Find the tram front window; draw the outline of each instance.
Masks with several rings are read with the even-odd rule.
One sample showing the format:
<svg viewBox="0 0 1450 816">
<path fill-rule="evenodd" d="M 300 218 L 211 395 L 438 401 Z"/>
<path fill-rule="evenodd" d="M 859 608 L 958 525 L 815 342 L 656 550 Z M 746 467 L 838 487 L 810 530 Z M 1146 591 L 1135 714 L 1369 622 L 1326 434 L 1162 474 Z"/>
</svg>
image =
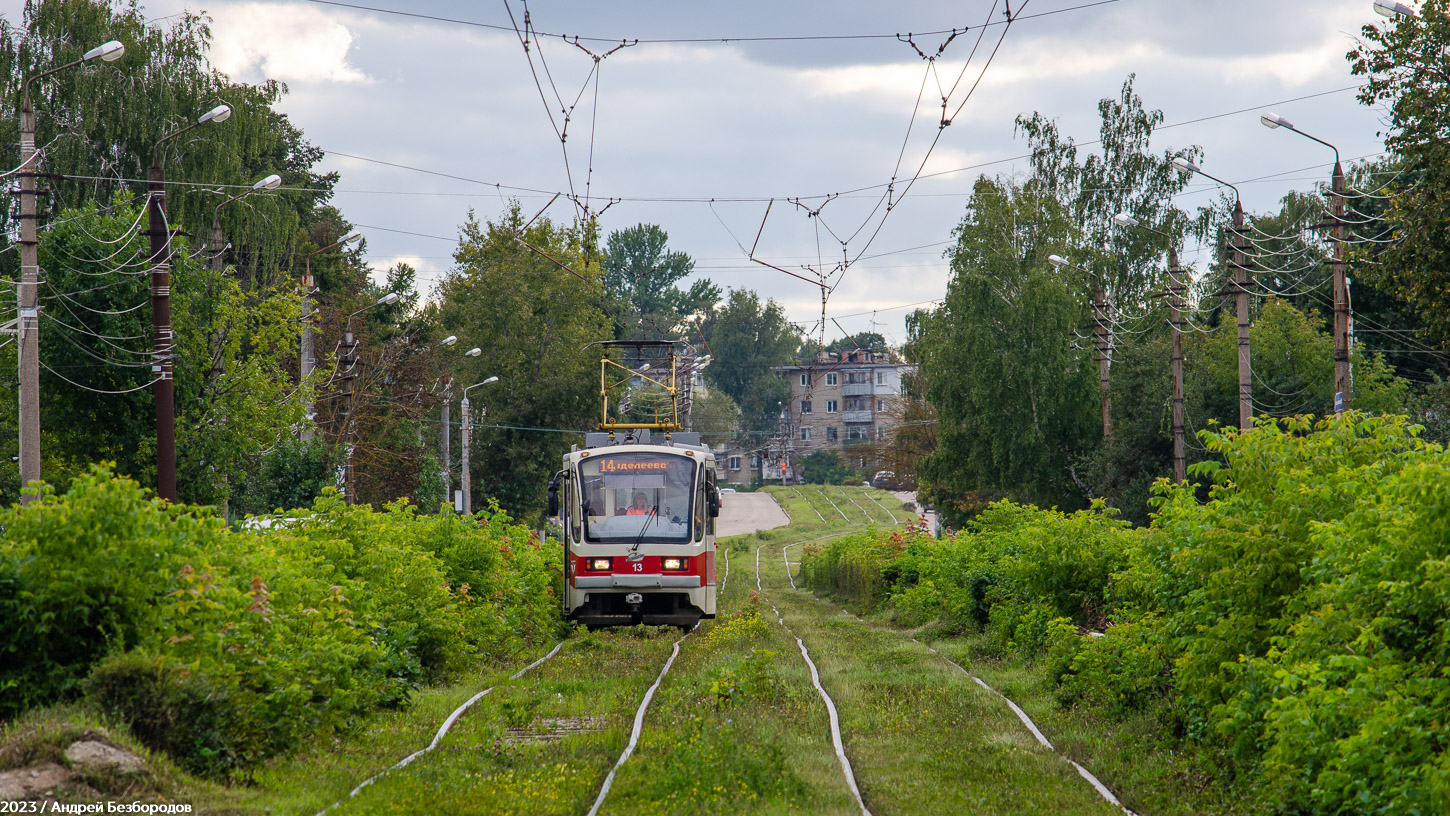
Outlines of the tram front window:
<svg viewBox="0 0 1450 816">
<path fill-rule="evenodd" d="M 688 543 L 697 463 L 691 458 L 654 453 L 618 453 L 592 456 L 579 463 L 584 540 L 595 543 Z"/>
</svg>

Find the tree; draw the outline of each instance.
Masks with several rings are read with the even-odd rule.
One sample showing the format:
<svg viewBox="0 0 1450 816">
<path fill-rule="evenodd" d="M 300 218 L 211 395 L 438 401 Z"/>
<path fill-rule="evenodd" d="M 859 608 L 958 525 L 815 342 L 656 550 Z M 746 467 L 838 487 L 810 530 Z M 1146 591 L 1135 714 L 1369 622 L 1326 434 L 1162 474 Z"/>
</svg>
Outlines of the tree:
<svg viewBox="0 0 1450 816">
<path fill-rule="evenodd" d="M 1072 477 L 1073 461 L 1095 442 L 1093 409 L 1098 385 L 1087 355 L 1073 344 L 1074 333 L 1086 320 L 1084 281 L 1057 274 L 1046 258 L 1071 236 L 1068 210 L 1035 180 L 1020 187 L 1008 181 L 978 178 L 949 255 L 953 272 L 944 303 L 922 326 L 921 365 L 930 400 L 940 416 L 937 450 L 921 463 L 919 477 L 929 487 L 955 495 L 996 489 L 1042 505 L 1083 505 L 1086 488 Z"/>
<path fill-rule="evenodd" d="M 455 392 L 494 375 L 500 382 L 470 392 L 476 424 L 472 476 L 476 497 L 493 496 L 516 518 L 542 512 L 549 478 L 558 468 L 563 454 L 581 439 L 577 434 L 595 426 L 599 416 L 599 353 L 590 343 L 612 338 L 608 318 L 599 306 L 603 293 L 598 265 L 585 263 L 585 249 L 595 238 L 588 227 L 558 225 L 542 217 L 526 229 L 518 202 L 513 202 L 497 221 L 479 222 L 472 212 L 461 229 L 453 268 L 437 287 L 438 323 L 444 332 L 474 339 L 485 351 L 480 357 L 461 360 L 455 367 Z"/>
<path fill-rule="evenodd" d="M 676 285 L 694 272 L 694 262 L 687 254 L 667 249 L 668 234 L 657 225 L 640 224 L 609 234 L 602 266 L 602 281 L 621 323 L 622 339 L 683 339 L 683 330 L 688 322 L 705 314 L 720 300 L 720 288 L 706 279 L 696 280 L 687 291 L 679 289 Z"/>
<path fill-rule="evenodd" d="M 145 484 L 155 484 L 155 419 L 149 303 L 149 249 L 141 203 L 121 194 L 105 212 L 66 211 L 41 235 L 40 260 L 47 273 L 40 297 L 44 318 L 41 337 L 44 469 L 48 482 L 62 486 L 97 460 L 116 461 L 118 470 Z M 218 504 L 227 500 L 233 485 L 242 485 L 251 459 L 297 431 L 320 373 L 297 385 L 289 374 L 296 355 L 301 300 L 291 288 L 246 294 L 232 275 L 199 265 L 183 237 L 174 242 L 172 281 L 175 342 L 176 430 L 179 498 L 189 503 Z"/>
<path fill-rule="evenodd" d="M 789 385 L 772 368 L 791 364 L 800 340 L 781 306 L 772 299 L 762 303 L 758 294 L 747 289 L 731 289 L 724 305 L 713 310 L 705 320 L 702 331 L 715 358 L 705 372 L 707 382 L 730 397 L 741 408 L 743 427 L 758 437 L 775 431 L 782 403 L 790 397 Z"/>
<path fill-rule="evenodd" d="M 30 88 L 37 113 L 37 144 L 43 147 L 43 171 L 55 175 L 41 181 L 54 212 L 109 202 L 120 192 L 143 193 L 156 141 L 223 102 L 234 110 L 226 124 L 205 127 L 166 144 L 161 157 L 170 180 L 209 187 L 172 186 L 168 191 L 168 211 L 172 225 L 204 240 L 217 217 L 232 249 L 226 259 L 237 268 L 247 288 L 264 288 L 291 278 L 289 268 L 318 206 L 329 199 L 336 174 L 314 174 L 311 168 L 323 156 L 286 117 L 271 108 L 286 93 L 283 84 L 270 81 L 257 85 L 232 82 L 207 62 L 211 38 L 206 18 L 188 11 L 172 16 L 167 26 L 149 24 L 137 1 L 50 0 L 26 4 L 22 28 L 0 19 L 0 79 L 6 99 L 17 100 L 23 78 L 78 58 L 84 51 L 109 39 L 121 40 L 127 51 L 117 62 L 80 66 L 55 74 Z M 217 185 L 238 185 L 227 194 L 238 192 L 269 173 L 283 175 L 284 191 L 248 197 L 218 211 Z M 18 164 L 18 104 L 0 110 L 0 160 L 9 168 Z M 0 213 L 0 235 L 13 234 L 9 190 Z M 0 271 L 14 275 L 16 252 L 0 254 Z"/>
<path fill-rule="evenodd" d="M 691 412 L 692 430 L 699 432 L 713 443 L 723 442 L 737 434 L 740 430 L 741 410 L 726 393 L 717 389 L 702 389 L 696 391 Z"/>
<path fill-rule="evenodd" d="M 843 484 L 852 480 L 854 474 L 851 468 L 844 464 L 835 452 L 821 450 L 810 453 L 798 460 L 798 467 L 801 471 L 806 483 L 826 485 L 833 484 Z"/>
<path fill-rule="evenodd" d="M 1443 51 L 1450 38 L 1450 1 L 1424 0 L 1415 18 L 1400 18 L 1385 27 L 1364 26 L 1360 44 L 1347 55 L 1353 73 L 1368 79 L 1359 92 L 1360 103 L 1389 111 L 1389 124 L 1386 142 L 1401 172 L 1389 190 L 1389 206 L 1385 216 L 1393 231 L 1376 260 L 1383 266 L 1367 266 L 1362 275 L 1407 303 L 1424 322 L 1427 338 L 1442 345 L 1450 340 L 1450 236 L 1444 228 L 1450 221 L 1450 120 L 1450 73 Z"/>
</svg>

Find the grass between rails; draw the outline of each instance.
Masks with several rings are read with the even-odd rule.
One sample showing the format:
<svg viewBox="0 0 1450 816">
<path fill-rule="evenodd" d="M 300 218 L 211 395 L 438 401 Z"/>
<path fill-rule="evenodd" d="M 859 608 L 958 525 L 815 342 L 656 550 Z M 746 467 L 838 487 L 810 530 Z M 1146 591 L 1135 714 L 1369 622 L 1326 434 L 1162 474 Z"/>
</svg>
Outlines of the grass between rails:
<svg viewBox="0 0 1450 816">
<path fill-rule="evenodd" d="M 628 739 L 633 715 L 648 686 L 653 682 L 679 633 L 671 628 L 642 628 L 581 634 L 571 639 L 558 656 L 516 681 L 501 686 L 458 721 L 436 751 L 399 770 L 386 775 L 340 807 L 335 813 L 421 814 L 426 813 L 575 814 L 586 811 Z"/>
<path fill-rule="evenodd" d="M 867 806 L 876 814 L 1034 813 L 1117 814 L 1070 766 L 1038 744 L 1005 705 L 934 655 L 902 635 L 858 622 L 835 606 L 788 587 L 778 545 L 771 544 L 761 552 L 763 586 L 797 634 L 805 640 L 822 672 L 822 681 L 840 709 L 843 737 Z"/>
<path fill-rule="evenodd" d="M 1125 720 L 1099 716 L 1086 707 L 1065 708 L 1057 703 L 1058 690 L 1039 665 L 1016 658 L 1004 659 L 992 656 L 987 636 L 978 634 L 928 640 L 924 631 L 922 639 L 993 686 L 1024 709 L 1060 752 L 1087 767 L 1129 807 L 1139 813 L 1157 816 L 1220 816 L 1271 812 L 1272 806 L 1259 801 L 1241 785 L 1225 786 L 1222 776 L 1212 775 L 1209 755 L 1190 746 L 1164 744 L 1159 723 L 1143 715 Z"/>
<path fill-rule="evenodd" d="M 179 794 L 204 813 L 286 813 L 313 814 L 344 797 L 361 781 L 427 745 L 449 713 L 482 689 L 506 683 L 509 676 L 538 656 L 520 655 L 517 665 L 492 666 L 457 684 L 423 689 L 415 693 L 412 705 L 405 709 L 382 712 L 369 719 L 356 733 L 315 746 L 313 750 L 276 759 L 256 770 L 252 785 L 223 785 L 195 779 Z"/>
<path fill-rule="evenodd" d="M 669 813 L 680 814 L 749 813 L 859 814 L 833 753 L 825 707 L 811 685 L 807 669 L 791 637 L 775 621 L 768 608 L 763 613 L 754 593 L 753 554 L 735 553 L 726 548 L 721 557 L 730 557 L 733 576 L 721 601 L 721 617 L 685 642 L 679 659 L 654 700 L 637 752 L 623 767 L 600 813 L 615 814 Z"/>
</svg>

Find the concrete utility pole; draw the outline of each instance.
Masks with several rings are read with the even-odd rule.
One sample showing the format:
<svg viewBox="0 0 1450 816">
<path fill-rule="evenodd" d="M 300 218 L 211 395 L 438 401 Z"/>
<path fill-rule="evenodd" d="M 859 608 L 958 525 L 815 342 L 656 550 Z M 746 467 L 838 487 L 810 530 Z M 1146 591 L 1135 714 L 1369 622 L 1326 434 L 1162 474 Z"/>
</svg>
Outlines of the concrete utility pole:
<svg viewBox="0 0 1450 816">
<path fill-rule="evenodd" d="M 148 200 L 147 204 L 150 245 L 152 312 L 153 316 L 153 373 L 156 377 L 155 390 L 157 479 L 157 496 L 171 502 L 177 502 L 175 441 L 174 386 L 172 358 L 174 346 L 170 318 L 170 254 L 169 231 L 165 215 L 165 181 L 164 172 L 158 162 L 153 162 L 148 173 Z"/>
<path fill-rule="evenodd" d="M 1331 192 L 1332 200 L 1332 235 L 1334 243 L 1333 268 L 1333 317 L 1335 372 L 1335 394 L 1334 407 L 1336 415 L 1350 409 L 1352 401 L 1352 377 L 1349 336 L 1351 316 L 1349 308 L 1345 253 L 1345 215 L 1344 174 L 1340 164 L 1337 160 L 1333 172 Z"/>
<path fill-rule="evenodd" d="M 1241 201 L 1235 200 L 1234 227 L 1232 240 L 1235 289 L 1235 304 L 1237 327 L 1238 394 L 1239 402 L 1239 426 L 1241 430 L 1250 430 L 1253 424 L 1251 351 L 1250 346 L 1250 326 L 1247 258 L 1244 248 L 1247 237 L 1245 233 L 1245 217 Z"/>
<path fill-rule="evenodd" d="M 1110 390 L 1110 373 L 1112 350 L 1111 346 L 1112 342 L 1107 320 L 1106 294 L 1100 277 L 1098 277 L 1094 292 L 1095 343 L 1099 369 L 1102 423 L 1104 440 L 1111 440 L 1113 436 Z"/>
<path fill-rule="evenodd" d="M 1350 364 L 1349 329 L 1351 322 L 1346 279 L 1344 249 L 1345 240 L 1344 231 L 1344 177 L 1338 148 L 1329 142 L 1300 130 L 1283 117 L 1271 112 L 1261 116 L 1261 123 L 1271 129 L 1284 128 L 1334 150 L 1335 158 L 1331 187 L 1331 236 L 1334 243 L 1333 262 L 1333 328 L 1335 347 L 1335 383 L 1334 412 L 1338 414 L 1350 409 L 1352 401 L 1352 384 Z M 1374 8 L 1382 14 L 1400 14 L 1400 4 L 1377 3 Z"/>
<path fill-rule="evenodd" d="M 222 104 L 202 115 L 196 122 L 165 135 L 155 143 L 152 163 L 148 172 L 148 200 L 147 204 L 151 270 L 153 326 L 153 357 L 152 372 L 156 375 L 155 392 L 157 467 L 157 496 L 173 503 L 177 501 L 173 362 L 175 343 L 170 317 L 170 276 L 171 262 L 170 231 L 165 212 L 165 177 L 160 151 L 165 142 L 204 124 L 225 122 L 233 112 L 229 105 Z"/>
<path fill-rule="evenodd" d="M 1245 229 L 1245 215 L 1242 206 L 1240 193 L 1236 186 L 1205 172 L 1195 164 L 1179 156 L 1171 162 L 1185 173 L 1197 174 L 1233 191 L 1235 198 L 1232 235 L 1230 241 L 1234 274 L 1235 306 L 1237 323 L 1239 427 L 1244 430 L 1252 429 L 1252 377 L 1250 347 L 1250 320 L 1247 281 L 1248 268 L 1245 247 L 1247 240 Z"/>
<path fill-rule="evenodd" d="M 1114 221 L 1121 226 L 1139 228 L 1168 240 L 1170 320 L 1172 331 L 1171 369 L 1172 377 L 1172 405 L 1174 478 L 1177 483 L 1186 480 L 1185 428 L 1182 363 L 1183 359 L 1181 330 L 1183 307 L 1181 277 L 1182 272 L 1173 236 L 1163 231 L 1142 223 L 1129 214 L 1123 213 L 1114 216 Z"/>
<path fill-rule="evenodd" d="M 1110 392 L 1110 372 L 1112 348 L 1112 339 L 1108 328 L 1106 294 L 1101 277 L 1082 267 L 1073 264 L 1061 256 L 1053 254 L 1048 259 L 1054 266 L 1067 268 L 1093 278 L 1095 282 L 1094 297 L 1094 340 L 1095 354 L 1099 368 L 1103 437 L 1105 441 L 1113 438 Z"/>
<path fill-rule="evenodd" d="M 492 376 L 464 389 L 462 403 L 462 421 L 461 484 L 464 515 L 471 515 L 471 474 L 470 470 L 471 426 L 472 415 L 468 392 L 475 388 L 499 381 L 497 376 Z M 483 414 L 486 416 L 486 407 Z"/>
<path fill-rule="evenodd" d="M 41 438 L 40 423 L 38 265 L 38 216 L 36 180 L 39 170 L 40 157 L 35 146 L 36 121 L 30 90 L 31 83 L 62 70 L 96 59 L 112 62 L 124 55 L 124 44 L 112 40 L 88 51 L 79 59 L 28 77 L 22 84 L 22 99 L 19 119 L 20 181 L 20 253 L 21 279 L 17 293 L 18 313 L 15 327 L 18 355 L 18 436 L 20 483 L 22 488 L 41 479 Z M 33 498 L 22 493 L 21 504 L 28 504 Z"/>
<path fill-rule="evenodd" d="M 314 306 L 313 301 L 316 291 L 315 281 L 310 270 L 310 262 L 313 257 L 323 252 L 360 240 L 363 235 L 359 232 L 354 232 L 333 243 L 314 251 L 306 256 L 304 272 L 301 285 L 303 298 L 301 319 L 302 331 L 300 343 L 299 382 L 305 382 L 315 369 L 314 329 L 313 324 Z M 299 433 L 299 440 L 304 441 L 312 440 L 314 433 L 314 405 L 309 402 L 306 408 L 306 419 Z"/>
<path fill-rule="evenodd" d="M 444 472 L 445 494 L 449 504 L 453 504 L 451 473 L 451 436 L 450 413 L 453 378 L 446 371 L 441 377 L 443 385 L 443 396 L 441 408 L 440 458 Z M 474 347 L 464 353 L 462 357 L 477 357 L 481 355 L 481 347 Z M 457 337 L 451 335 L 440 341 L 440 345 L 447 347 L 457 342 Z"/>
<path fill-rule="evenodd" d="M 1179 484 L 1187 479 L 1186 467 L 1184 398 L 1183 375 L 1182 326 L 1183 295 L 1182 270 L 1176 248 L 1169 246 L 1169 279 L 1172 340 L 1171 362 L 1172 378 L 1172 416 L 1174 481 Z"/>
<path fill-rule="evenodd" d="M 358 344 L 355 335 L 347 329 L 340 345 L 339 365 L 342 370 L 342 384 L 341 391 L 343 403 L 343 411 L 341 432 L 344 455 L 343 477 L 345 503 L 350 504 L 355 503 L 355 492 L 352 468 L 353 413 L 354 408 L 356 353 Z"/>
<path fill-rule="evenodd" d="M 17 323 L 18 338 L 19 398 L 19 462 L 22 487 L 41 479 L 41 448 L 39 390 L 38 305 L 38 248 L 36 190 L 35 118 L 27 83 L 20 115 L 20 150 L 22 170 L 20 174 L 21 264 L 21 282 L 18 293 L 19 311 Z M 22 494 L 22 503 L 29 503 L 33 497 Z"/>
<path fill-rule="evenodd" d="M 452 505 L 451 457 L 450 442 L 451 442 L 450 409 L 452 389 L 452 377 L 446 373 L 442 376 L 443 388 L 443 395 L 441 409 L 440 460 L 444 472 L 445 492 L 445 499 Z"/>
<path fill-rule="evenodd" d="M 461 467 L 460 480 L 462 495 L 462 511 L 464 515 L 471 515 L 471 483 L 470 460 L 471 436 L 471 406 L 466 394 L 462 400 L 461 457 Z"/>
</svg>

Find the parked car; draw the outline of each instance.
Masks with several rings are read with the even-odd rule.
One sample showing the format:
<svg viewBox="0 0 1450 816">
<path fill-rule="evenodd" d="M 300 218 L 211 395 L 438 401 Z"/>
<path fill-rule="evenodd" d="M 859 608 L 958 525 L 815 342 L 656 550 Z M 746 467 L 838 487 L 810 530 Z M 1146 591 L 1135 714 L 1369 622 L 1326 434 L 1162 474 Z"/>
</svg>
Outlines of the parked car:
<svg viewBox="0 0 1450 816">
<path fill-rule="evenodd" d="M 871 486 L 880 489 L 893 489 L 896 485 L 896 478 L 893 471 L 883 470 L 875 473 L 870 483 Z"/>
</svg>

